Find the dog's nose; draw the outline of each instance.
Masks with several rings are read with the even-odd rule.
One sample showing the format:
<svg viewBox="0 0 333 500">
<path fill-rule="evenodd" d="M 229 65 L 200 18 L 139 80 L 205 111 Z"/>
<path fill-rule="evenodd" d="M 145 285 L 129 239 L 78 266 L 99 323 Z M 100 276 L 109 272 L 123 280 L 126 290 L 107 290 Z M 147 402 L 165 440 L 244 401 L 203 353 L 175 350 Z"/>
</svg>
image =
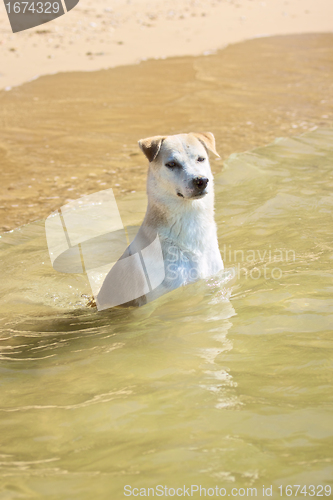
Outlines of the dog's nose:
<svg viewBox="0 0 333 500">
<path fill-rule="evenodd" d="M 205 189 L 209 181 L 209 179 L 205 177 L 198 177 L 194 179 L 193 178 L 193 183 L 194 187 L 199 189 L 201 190 Z"/>
</svg>

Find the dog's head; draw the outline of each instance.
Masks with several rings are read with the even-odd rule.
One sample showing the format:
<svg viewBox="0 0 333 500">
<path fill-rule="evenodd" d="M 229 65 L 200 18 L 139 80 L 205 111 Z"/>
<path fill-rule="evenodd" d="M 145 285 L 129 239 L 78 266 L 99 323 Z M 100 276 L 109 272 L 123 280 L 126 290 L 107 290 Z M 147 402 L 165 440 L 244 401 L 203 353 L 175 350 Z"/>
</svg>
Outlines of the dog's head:
<svg viewBox="0 0 333 500">
<path fill-rule="evenodd" d="M 215 142 L 214 135 L 209 132 L 204 133 L 196 133 L 182 134 L 170 136 L 157 136 L 140 140 L 139 145 L 141 149 L 150 162 L 150 172 L 153 177 L 155 186 L 158 186 L 158 191 L 162 190 L 167 194 L 186 200 L 200 199 L 213 190 L 212 186 L 213 178 L 209 162 L 208 150 L 212 152 L 217 156 L 219 156 L 215 149 Z"/>
</svg>

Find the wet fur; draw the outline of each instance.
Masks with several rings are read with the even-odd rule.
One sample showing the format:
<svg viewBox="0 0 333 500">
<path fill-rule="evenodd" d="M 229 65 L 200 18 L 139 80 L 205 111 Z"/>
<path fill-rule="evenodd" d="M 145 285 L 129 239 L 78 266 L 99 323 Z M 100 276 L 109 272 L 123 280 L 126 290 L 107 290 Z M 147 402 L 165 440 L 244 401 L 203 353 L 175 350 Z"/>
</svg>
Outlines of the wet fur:
<svg viewBox="0 0 333 500">
<path fill-rule="evenodd" d="M 210 133 L 191 133 L 172 136 L 157 136 L 139 141 L 139 146 L 149 160 L 147 183 L 148 205 L 146 215 L 137 235 L 120 259 L 125 258 L 144 248 L 154 239 L 154 235 L 158 234 L 162 249 L 166 273 L 164 281 L 156 289 L 123 306 L 140 306 L 182 285 L 213 275 L 224 267 L 218 246 L 216 225 L 214 218 L 214 200 L 213 177 L 209 163 L 208 150 L 216 154 L 214 136 Z M 105 307 L 108 295 L 113 290 L 108 275 L 97 297 L 97 302 Z M 209 181 L 202 193 L 195 183 L 202 178 Z M 166 165 L 175 160 L 180 167 L 169 169 Z M 199 162 L 198 158 L 205 158 Z"/>
</svg>

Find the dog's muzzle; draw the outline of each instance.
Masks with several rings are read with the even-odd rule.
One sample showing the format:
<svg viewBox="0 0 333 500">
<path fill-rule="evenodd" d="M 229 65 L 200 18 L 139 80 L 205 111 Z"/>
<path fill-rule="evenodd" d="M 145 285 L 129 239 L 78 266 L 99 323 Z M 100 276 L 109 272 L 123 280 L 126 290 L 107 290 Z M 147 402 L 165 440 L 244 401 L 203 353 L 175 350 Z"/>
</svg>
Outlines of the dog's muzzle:
<svg viewBox="0 0 333 500">
<path fill-rule="evenodd" d="M 192 180 L 193 192 L 192 198 L 200 198 L 206 195 L 207 193 L 206 188 L 209 181 L 209 179 L 205 177 L 201 176 L 199 176 Z"/>
<path fill-rule="evenodd" d="M 203 177 L 199 176 L 201 177 L 196 177 L 192 182 L 195 189 L 199 191 L 203 191 L 206 187 L 209 181 L 209 179 L 205 177 Z"/>
<path fill-rule="evenodd" d="M 191 180 L 191 186 L 189 190 L 189 195 L 184 195 L 178 191 L 177 196 L 184 198 L 192 199 L 195 198 L 200 198 L 206 195 L 207 193 L 206 188 L 209 181 L 209 179 L 205 177 L 201 176 L 195 178 Z"/>
</svg>

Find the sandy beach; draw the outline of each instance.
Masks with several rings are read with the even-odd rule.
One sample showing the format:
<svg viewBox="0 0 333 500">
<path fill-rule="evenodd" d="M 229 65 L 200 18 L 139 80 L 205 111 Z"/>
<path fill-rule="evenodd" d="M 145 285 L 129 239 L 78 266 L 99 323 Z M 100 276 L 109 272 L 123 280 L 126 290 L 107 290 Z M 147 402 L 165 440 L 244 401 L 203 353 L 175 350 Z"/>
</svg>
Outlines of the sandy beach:
<svg viewBox="0 0 333 500">
<path fill-rule="evenodd" d="M 331 32 L 333 28 L 333 2 L 329 0 L 119 0 L 81 0 L 77 6 L 65 15 L 41 26 L 13 34 L 2 1 L 0 5 L 0 88 L 10 88 L 41 75 L 72 71 L 90 71 L 122 65 L 132 64 L 144 59 L 186 55 L 197 55 L 212 52 L 229 44 L 256 37 L 286 34 Z"/>
<path fill-rule="evenodd" d="M 0 427 L 0 500 L 119 500 L 123 498 L 264 499 L 332 498 L 333 458 L 332 282 L 333 138 L 333 0 L 81 0 L 72 11 L 40 27 L 12 34 L 4 3 L 0 0 Z M 214 180 L 190 147 L 187 162 L 177 150 L 162 166 L 160 199 L 145 222 L 158 233 L 154 242 L 139 251 L 133 244 L 128 256 L 119 214 L 128 239 L 137 233 L 145 215 L 148 160 L 137 145 L 141 138 L 207 131 L 214 133 L 219 158 L 209 155 Z M 141 307 L 116 307 L 98 312 L 90 300 L 121 253 L 117 267 L 123 270 L 110 285 L 110 301 L 124 294 L 121 303 L 168 287 L 165 283 L 189 283 Z M 210 201 L 176 196 L 193 183 L 196 175 L 209 175 L 208 198 L 215 200 L 213 216 Z M 215 225 L 225 269 L 216 273 L 211 265 L 218 257 L 212 247 Z M 82 201 L 80 197 L 112 189 L 119 211 L 103 197 Z M 63 209 L 76 199 L 84 210 Z M 171 159 L 184 165 L 169 172 Z M 167 251 L 160 253 L 158 235 Z"/>
</svg>

